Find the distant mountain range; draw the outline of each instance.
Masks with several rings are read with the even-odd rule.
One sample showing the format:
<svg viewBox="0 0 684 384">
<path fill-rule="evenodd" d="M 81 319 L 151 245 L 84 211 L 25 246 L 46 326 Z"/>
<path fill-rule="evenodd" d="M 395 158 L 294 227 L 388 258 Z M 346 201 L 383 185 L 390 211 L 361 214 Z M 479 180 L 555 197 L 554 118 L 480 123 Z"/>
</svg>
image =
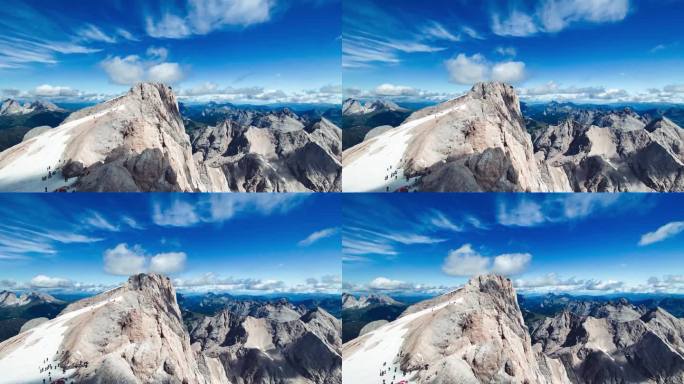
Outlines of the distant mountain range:
<svg viewBox="0 0 684 384">
<path fill-rule="evenodd" d="M 638 113 L 631 109 L 581 108 L 572 105 L 555 103 L 544 106 L 526 106 L 527 113 L 533 117 L 525 116 L 513 86 L 501 83 L 478 83 L 464 96 L 414 112 L 398 127 L 386 129 L 343 152 L 343 190 L 349 192 L 385 192 L 408 191 L 445 192 L 573 192 L 684 191 L 684 152 L 679 150 L 684 144 L 684 130 L 661 112 L 655 111 Z M 547 119 L 550 123 L 534 120 L 534 116 Z"/>
<path fill-rule="evenodd" d="M 202 113 L 213 114 L 211 119 L 224 119 L 216 125 L 197 124 L 186 126 L 173 91 L 163 84 L 143 83 L 135 86 L 126 94 L 101 104 L 74 112 L 59 126 L 29 135 L 23 142 L 0 153 L 0 191 L 34 192 L 71 191 L 111 192 L 162 191 L 212 192 L 241 191 L 258 192 L 337 191 L 341 189 L 341 130 L 324 117 L 314 118 L 300 116 L 288 109 L 264 112 L 238 109 L 217 105 Z"/>
<path fill-rule="evenodd" d="M 274 383 L 337 384 L 342 382 L 340 321 L 321 308 L 308 308 L 293 305 L 285 300 L 264 302 L 235 300 L 217 295 L 206 295 L 206 299 L 181 300 L 192 307 L 196 305 L 211 304 L 213 314 L 203 314 L 180 308 L 176 294 L 169 278 L 154 274 L 132 275 L 123 286 L 69 304 L 54 318 L 33 323 L 17 335 L 0 343 L 0 369 L 3 381 L 14 383 L 67 382 L 86 383 L 198 383 L 249 384 Z M 8 298 L 8 302 L 15 303 L 17 299 Z M 215 305 L 219 300 L 227 306 Z"/>
<path fill-rule="evenodd" d="M 657 305 L 649 308 L 631 303 L 628 299 L 577 297 L 568 295 L 518 296 L 510 280 L 499 276 L 487 275 L 472 278 L 465 286 L 449 293 L 411 305 L 395 319 L 379 324 L 343 345 L 344 383 L 371 382 L 379 377 L 387 382 L 431 383 L 435 382 L 477 384 L 485 382 L 576 384 L 609 383 L 684 383 L 684 322 Z M 547 310 L 549 314 L 526 324 L 522 313 Z M 665 303 L 667 298 L 663 296 L 656 299 Z"/>
<path fill-rule="evenodd" d="M 359 100 L 350 98 L 343 101 L 342 112 L 343 144 L 343 149 L 347 149 L 363 141 L 367 138 L 369 132 L 378 127 L 395 127 L 401 124 L 410 114 L 411 110 L 400 106 L 392 101 L 382 99 L 370 100 L 363 103 Z"/>
<path fill-rule="evenodd" d="M 54 127 L 60 124 L 68 115 L 69 111 L 59 107 L 48 101 L 42 100 L 38 100 L 22 103 L 13 99 L 6 99 L 0 103 L 0 152 L 21 142 L 29 131 L 37 127 Z"/>
<path fill-rule="evenodd" d="M 54 318 L 67 304 L 65 301 L 59 300 L 48 294 L 40 292 L 25 292 L 18 295 L 14 292 L 8 291 L 0 291 L 0 342 L 18 334 L 30 320 L 35 324 L 40 321 Z"/>
</svg>

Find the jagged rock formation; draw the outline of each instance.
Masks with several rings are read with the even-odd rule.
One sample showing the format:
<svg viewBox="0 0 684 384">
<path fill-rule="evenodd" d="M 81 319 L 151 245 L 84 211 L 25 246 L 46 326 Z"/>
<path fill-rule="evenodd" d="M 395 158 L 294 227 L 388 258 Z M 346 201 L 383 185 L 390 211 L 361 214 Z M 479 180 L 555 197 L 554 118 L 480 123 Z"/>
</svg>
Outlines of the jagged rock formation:
<svg viewBox="0 0 684 384">
<path fill-rule="evenodd" d="M 343 102 L 342 111 L 343 115 L 353 115 L 368 114 L 383 111 L 408 111 L 395 103 L 389 100 L 379 99 L 367 102 L 363 104 L 358 100 L 352 98 L 348 98 Z"/>
<path fill-rule="evenodd" d="M 510 85 L 494 82 L 476 84 L 465 96 L 415 112 L 398 127 L 373 136 L 343 153 L 344 180 L 343 189 L 350 192 L 359 191 L 389 192 L 396 191 L 508 191 L 555 192 L 684 191 L 684 131 L 669 119 L 662 117 L 651 120 L 630 110 L 577 109 L 559 105 L 555 113 L 566 117 L 560 123 L 535 129 L 531 136 L 527 131 L 517 95 Z"/>
<path fill-rule="evenodd" d="M 667 118 L 659 118 L 650 122 L 629 109 L 621 112 L 602 113 L 587 111 L 573 114 L 559 125 L 535 132 L 533 138 L 537 158 L 547 165 L 546 169 L 561 170 L 569 182 L 572 190 L 586 192 L 665 191 L 684 191 L 684 154 L 681 149 L 684 142 L 684 131 Z"/>
<path fill-rule="evenodd" d="M 567 189 L 563 180 L 545 180 L 534 156 L 531 138 L 526 131 L 517 95 L 511 86 L 496 82 L 476 84 L 468 94 L 453 100 L 415 112 L 400 126 L 344 151 L 343 158 L 344 173 L 343 186 L 344 191 L 384 191 L 407 190 L 436 191 L 551 191 Z"/>
<path fill-rule="evenodd" d="M 234 384 L 276 383 L 307 384 L 330 384 L 341 383 L 341 325 L 340 321 L 321 309 L 312 310 L 294 319 L 282 316 L 282 312 L 276 308 L 266 308 L 256 317 L 233 313 L 229 310 L 224 310 L 214 316 L 202 318 L 189 325 L 190 334 L 195 350 L 202 350 L 204 355 L 221 362 L 230 382 Z"/>
<path fill-rule="evenodd" d="M 206 165 L 208 169 L 219 170 L 224 177 L 230 190 L 245 192 L 339 191 L 341 187 L 341 130 L 324 118 L 317 122 L 305 127 L 289 113 L 281 115 L 271 115 L 261 116 L 255 125 L 244 125 L 234 121 L 227 120 L 215 127 L 208 127 L 193 133 L 192 144 L 197 158 Z"/>
<path fill-rule="evenodd" d="M 176 98 L 170 87 L 155 83 L 142 83 L 133 87 L 127 94 L 90 108 L 73 113 L 57 128 L 32 132 L 25 141 L 0 153 L 0 191 L 80 191 L 103 192 L 173 191 L 196 192 L 251 191 L 339 191 L 341 187 L 341 130 L 325 119 L 306 124 L 289 110 L 254 114 L 247 113 L 241 118 L 247 125 L 230 121 L 194 132 L 192 143 L 185 129 Z"/>
<path fill-rule="evenodd" d="M 31 102 L 27 102 L 23 104 L 13 99 L 7 99 L 0 103 L 0 116 L 23 115 L 37 112 L 60 111 L 64 110 L 49 101 L 43 100 L 38 100 Z"/>
<path fill-rule="evenodd" d="M 545 356 L 532 348 L 530 337 L 525 327 L 512 284 L 507 278 L 490 275 L 473 278 L 462 288 L 447 294 L 411 306 L 396 320 L 343 345 L 344 383 L 357 383 L 376 382 L 380 379 L 391 381 L 407 380 L 412 383 L 570 383 L 561 362 Z"/>
<path fill-rule="evenodd" d="M 175 292 L 169 279 L 158 275 L 141 275 L 131 276 L 124 286 L 71 304 L 56 318 L 43 323 L 0 344 L 0 369 L 6 382 L 39 382 L 43 379 L 69 378 L 79 383 L 200 383 L 211 382 L 200 373 L 197 362 L 182 323 L 181 314 L 176 302 Z"/>
<path fill-rule="evenodd" d="M 532 336 L 535 347 L 541 349 L 545 355 L 562 361 L 573 383 L 583 384 L 596 383 L 684 383 L 684 321 L 676 318 L 660 308 L 649 311 L 644 314 L 637 308 L 625 302 L 608 304 L 594 310 L 591 315 L 577 314 L 566 309 L 554 317 L 548 318 L 533 331 Z"/>
<path fill-rule="evenodd" d="M 342 309 L 358 309 L 367 307 L 373 305 L 401 305 L 401 303 L 397 301 L 386 295 L 378 294 L 371 294 L 357 298 L 353 295 L 346 293 L 342 293 Z"/>
<path fill-rule="evenodd" d="M 55 298 L 47 293 L 37 292 L 27 292 L 17 296 L 15 292 L 7 291 L 0 291 L 0 308 L 7 307 L 18 307 L 32 304 L 45 303 L 63 304 L 64 302 Z"/>
<path fill-rule="evenodd" d="M 0 343 L 0 370 L 3 383 L 28 383 L 55 382 L 60 379 L 82 383 L 105 383 L 250 384 L 255 383 L 310 384 L 341 384 L 341 323 L 322 309 L 304 311 L 283 301 L 262 303 L 261 309 L 252 304 L 244 308 L 234 307 L 235 313 L 227 309 L 214 316 L 196 316 L 185 323 L 176 299 L 176 293 L 168 278 L 155 274 L 141 274 L 130 277 L 123 286 L 68 305 L 55 319 L 35 319 L 26 323 L 20 334 Z"/>
</svg>

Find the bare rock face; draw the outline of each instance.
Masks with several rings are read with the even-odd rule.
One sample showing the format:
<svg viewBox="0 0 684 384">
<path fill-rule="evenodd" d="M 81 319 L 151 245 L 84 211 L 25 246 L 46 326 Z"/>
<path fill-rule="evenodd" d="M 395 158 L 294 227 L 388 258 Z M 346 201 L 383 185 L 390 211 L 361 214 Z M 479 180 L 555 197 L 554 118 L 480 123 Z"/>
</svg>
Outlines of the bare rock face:
<svg viewBox="0 0 684 384">
<path fill-rule="evenodd" d="M 341 187 L 341 130 L 325 118 L 306 127 L 290 113 L 263 115 L 254 125 L 242 125 L 235 121 L 226 121 L 215 127 L 208 127 L 193 134 L 192 144 L 195 152 L 201 155 L 201 161 L 207 169 L 220 170 L 230 190 L 244 192 L 279 192 L 312 191 L 322 192 L 339 191 Z"/>
<path fill-rule="evenodd" d="M 192 155 L 192 149 L 181 118 L 175 96 L 170 87 L 156 83 L 142 83 L 133 87 L 127 94 L 95 106 L 72 113 L 60 126 L 44 132 L 0 153 L 0 190 L 7 191 L 131 191 L 221 191 L 223 186 L 206 183 L 209 179 L 200 177 L 203 164 L 196 162 Z M 78 170 L 73 169 L 73 164 L 79 164 Z"/>
<path fill-rule="evenodd" d="M 581 119 L 574 116 L 558 125 L 535 133 L 533 139 L 538 158 L 550 168 L 555 168 L 556 172 L 561 171 L 569 180 L 572 190 L 580 192 L 677 191 L 684 190 L 684 155 L 680 152 L 684 141 L 684 130 L 666 118 L 661 118 L 650 122 L 631 111 L 627 110 L 623 112 L 612 112 Z"/>
<path fill-rule="evenodd" d="M 236 384 L 269 383 L 315 384 L 341 383 L 341 322 L 320 308 L 291 319 L 280 316 L 271 316 L 268 310 L 262 317 L 244 316 L 225 310 L 214 316 L 204 318 L 189 327 L 194 349 L 202 351 L 203 355 L 216 361 L 220 361 L 230 383 Z"/>
<path fill-rule="evenodd" d="M 67 378 L 79 383 L 207 383 L 200 370 L 183 325 L 174 290 L 168 278 L 153 274 L 131 276 L 124 286 L 69 305 L 58 317 L 38 325 L 0 344 L 0 366 L 5 377 L 23 377 L 24 382 L 40 382 L 40 378 Z"/>
<path fill-rule="evenodd" d="M 343 293 L 342 298 L 342 309 L 358 309 L 365 308 L 369 306 L 378 305 L 400 305 L 403 304 L 399 302 L 386 295 L 378 294 L 373 293 L 365 296 L 356 297 L 352 295 L 347 293 Z"/>
<path fill-rule="evenodd" d="M 369 382 L 380 373 L 387 382 L 403 380 L 414 383 L 570 383 L 561 364 L 533 349 L 511 281 L 503 277 L 490 275 L 473 278 L 462 289 L 411 306 L 397 319 L 345 344 L 343 348 L 345 383 Z"/>
<path fill-rule="evenodd" d="M 540 349 L 547 356 L 557 359 L 562 362 L 575 383 L 581 384 L 598 383 L 684 383 L 684 322 L 659 308 L 642 315 L 639 309 L 625 303 L 620 304 L 607 304 L 601 308 L 594 309 L 592 315 L 578 314 L 565 310 L 553 318 L 548 318 L 533 331 L 532 338 L 536 348 Z"/>
<path fill-rule="evenodd" d="M 525 128 L 518 98 L 512 87 L 502 83 L 477 83 L 465 96 L 413 113 L 402 125 L 363 142 L 345 151 L 343 157 L 345 191 L 393 191 L 397 189 L 428 191 L 552 191 L 568 189 L 559 180 L 557 184 L 549 184 L 552 180 L 544 178 L 534 155 L 531 139 Z M 389 176 L 382 173 L 383 168 L 390 171 Z"/>
</svg>

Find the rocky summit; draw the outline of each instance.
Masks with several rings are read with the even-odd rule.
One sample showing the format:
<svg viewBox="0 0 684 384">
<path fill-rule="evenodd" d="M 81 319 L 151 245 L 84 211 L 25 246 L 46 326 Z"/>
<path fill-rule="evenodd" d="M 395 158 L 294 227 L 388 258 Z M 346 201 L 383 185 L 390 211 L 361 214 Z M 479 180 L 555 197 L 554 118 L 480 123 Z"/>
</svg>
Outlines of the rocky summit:
<svg viewBox="0 0 684 384">
<path fill-rule="evenodd" d="M 649 119 L 628 109 L 614 111 L 582 110 L 569 112 L 559 124 L 544 126 L 528 133 L 517 95 L 512 86 L 496 82 L 477 84 L 464 96 L 415 112 L 396 128 L 378 130 L 361 143 L 343 152 L 344 181 L 343 190 L 353 192 L 431 191 L 438 192 L 457 191 L 596 192 L 619 191 L 684 191 L 684 156 L 681 149 L 684 144 L 684 130 L 665 117 Z"/>
<path fill-rule="evenodd" d="M 71 382 L 84 383 L 167 383 L 190 384 L 214 383 L 237 384 L 276 383 L 291 384 L 332 384 L 341 382 L 341 322 L 320 308 L 299 313 L 285 303 L 266 303 L 263 308 L 247 311 L 259 317 L 224 310 L 214 316 L 206 316 L 190 319 L 185 323 L 176 298 L 176 292 L 168 278 L 157 274 L 140 274 L 130 277 L 123 286 L 68 305 L 56 318 L 50 320 L 41 318 L 30 321 L 18 335 L 0 343 L 0 367 L 2 382 L 13 383 Z"/>
<path fill-rule="evenodd" d="M 533 342 L 545 355 L 561 360 L 574 383 L 666 383 L 671 384 L 684 383 L 684 322 L 659 307 L 642 314 L 640 310 L 627 302 L 615 304 L 606 304 L 593 311 L 591 315 L 579 314 L 566 310 L 538 325 L 532 333 Z"/>
<path fill-rule="evenodd" d="M 473 278 L 462 288 L 444 295 L 411 306 L 395 321 L 382 325 L 343 345 L 344 383 L 396 382 L 427 383 L 570 383 L 560 361 L 547 357 L 532 347 L 531 339 L 525 326 L 512 284 L 509 280 L 500 276 L 489 275 Z"/>
<path fill-rule="evenodd" d="M 212 192 L 235 191 L 338 191 L 341 187 L 341 130 L 325 119 L 305 124 L 290 111 L 276 111 L 245 120 L 247 125 L 232 120 L 193 131 L 192 141 L 187 133 L 175 95 L 170 87 L 157 83 L 142 83 L 135 86 L 126 94 L 98 105 L 72 113 L 61 125 L 52 129 L 35 130 L 24 141 L 0 153 L 0 191 L 42 192 L 63 191 L 123 192 L 156 191 Z"/>
</svg>

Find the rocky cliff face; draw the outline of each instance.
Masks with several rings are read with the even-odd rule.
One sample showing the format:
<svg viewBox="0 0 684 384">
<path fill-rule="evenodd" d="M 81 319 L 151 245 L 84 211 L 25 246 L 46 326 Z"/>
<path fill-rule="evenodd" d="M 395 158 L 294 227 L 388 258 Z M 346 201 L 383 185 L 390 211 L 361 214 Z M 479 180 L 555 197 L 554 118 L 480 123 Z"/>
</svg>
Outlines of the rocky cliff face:
<svg viewBox="0 0 684 384">
<path fill-rule="evenodd" d="M 276 383 L 307 384 L 328 384 L 341 383 L 341 322 L 322 310 L 317 308 L 293 319 L 281 316 L 271 311 L 262 312 L 257 317 L 245 316 L 224 310 L 214 316 L 201 318 L 189 325 L 190 333 L 194 349 L 203 351 L 204 356 L 220 361 L 230 382 L 236 384 Z"/>
<path fill-rule="evenodd" d="M 684 130 L 666 118 L 660 118 L 650 122 L 631 111 L 627 110 L 622 112 L 600 113 L 586 113 L 571 117 L 560 124 L 534 133 L 533 139 L 537 158 L 547 166 L 543 169 L 556 172 L 560 170 L 567 178 L 573 191 L 583 192 L 670 191 L 684 191 L 684 155 L 681 151 L 684 141 Z"/>
<path fill-rule="evenodd" d="M 400 126 L 372 138 L 345 151 L 343 155 L 343 164 L 345 175 L 343 188 L 347 191 L 382 191 L 409 190 L 434 191 L 551 191 L 564 189 L 563 180 L 545 180 L 534 155 L 530 136 L 526 131 L 517 96 L 512 87 L 501 83 L 478 83 L 464 96 L 414 113 Z"/>
<path fill-rule="evenodd" d="M 532 338 L 535 345 L 546 355 L 562 361 L 574 383 L 684 383 L 684 322 L 659 308 L 642 315 L 638 309 L 626 303 L 616 304 L 607 304 L 590 315 L 576 314 L 566 310 L 554 317 L 547 319 L 533 331 Z"/>
<path fill-rule="evenodd" d="M 255 125 L 244 125 L 234 121 L 228 120 L 214 127 L 208 127 L 193 134 L 192 143 L 196 157 L 207 169 L 219 172 L 231 191 L 252 192 L 339 191 L 341 187 L 341 130 L 324 118 L 317 122 L 306 126 L 287 113 L 261 116 Z"/>
<path fill-rule="evenodd" d="M 124 286 L 69 305 L 57 318 L 42 323 L 0 344 L 0 369 L 8 382 L 25 383 L 51 379 L 68 378 L 79 383 L 142 383 L 203 383 L 211 381 L 202 375 L 182 323 L 173 288 L 168 278 L 153 274 L 132 276 Z"/>
<path fill-rule="evenodd" d="M 387 382 L 403 380 L 413 383 L 480 383 L 484 382 L 513 383 L 570 383 L 560 361 L 549 358 L 532 348 L 530 337 L 525 327 L 513 287 L 509 280 L 499 276 L 480 276 L 471 280 L 465 287 L 445 295 L 411 306 L 397 319 L 345 344 L 343 348 L 344 364 L 344 383 L 375 382 L 383 378 Z"/>
</svg>

